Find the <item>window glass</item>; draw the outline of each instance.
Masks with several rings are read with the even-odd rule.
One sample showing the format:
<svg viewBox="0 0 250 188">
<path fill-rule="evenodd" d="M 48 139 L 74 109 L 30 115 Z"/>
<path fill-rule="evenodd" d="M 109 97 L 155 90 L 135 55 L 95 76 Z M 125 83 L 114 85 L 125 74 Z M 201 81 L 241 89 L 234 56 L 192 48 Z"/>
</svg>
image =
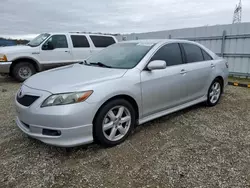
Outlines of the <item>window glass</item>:
<svg viewBox="0 0 250 188">
<path fill-rule="evenodd" d="M 32 47 L 34 47 L 38 46 L 50 36 L 50 34 L 44 33 L 45 34 L 41 34 L 32 40 L 26 45 L 28 45 Z"/>
<path fill-rule="evenodd" d="M 150 44 L 146 43 L 138 43 L 133 42 L 129 43 L 117 43 L 106 48 L 98 53 L 96 53 L 91 56 L 87 59 L 87 65 L 93 63 L 101 63 L 113 68 L 124 69 L 130 69 L 136 66 L 141 60 L 155 44 L 151 43 Z"/>
<path fill-rule="evenodd" d="M 74 49 L 75 48 L 86 48 L 90 47 L 89 43 L 86 37 L 87 36 L 81 35 L 71 35 L 71 37 Z"/>
<path fill-rule="evenodd" d="M 179 45 L 176 43 L 172 43 L 174 44 L 168 44 L 159 49 L 152 58 L 151 61 L 156 60 L 162 60 L 166 61 L 168 67 L 169 66 L 178 65 L 183 63 L 182 58 L 181 51 Z"/>
<path fill-rule="evenodd" d="M 202 50 L 203 56 L 205 61 L 213 60 L 211 56 L 204 50 Z"/>
<path fill-rule="evenodd" d="M 112 37 L 104 36 L 100 36 L 90 35 L 90 37 L 93 42 L 95 47 L 105 48 L 106 47 L 111 45 L 115 43 L 115 41 Z"/>
<path fill-rule="evenodd" d="M 193 44 L 184 43 L 182 44 L 186 54 L 187 62 L 188 63 L 197 62 L 204 61 L 203 58 L 202 52 L 200 48 L 200 47 L 197 46 Z"/>
<path fill-rule="evenodd" d="M 68 45 L 67 40 L 65 35 L 53 35 L 52 37 L 48 39 L 44 45 L 45 46 L 49 46 L 49 44 L 52 44 L 54 49 L 57 48 L 68 48 Z"/>
</svg>

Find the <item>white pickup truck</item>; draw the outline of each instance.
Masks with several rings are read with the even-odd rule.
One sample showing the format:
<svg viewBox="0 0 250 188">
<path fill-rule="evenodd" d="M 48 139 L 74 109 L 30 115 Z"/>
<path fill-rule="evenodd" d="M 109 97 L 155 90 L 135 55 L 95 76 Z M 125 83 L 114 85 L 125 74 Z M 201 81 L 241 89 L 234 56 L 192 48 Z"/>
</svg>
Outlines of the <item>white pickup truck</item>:
<svg viewBox="0 0 250 188">
<path fill-rule="evenodd" d="M 117 39 L 113 36 L 109 35 L 89 34 L 81 33 L 77 32 L 73 33 L 45 33 L 41 34 L 34 39 L 25 46 L 0 47 L 0 74 L 8 74 L 16 78 L 17 80 L 22 81 L 26 80 L 29 77 L 37 72 L 69 64 L 76 63 L 82 61 L 91 55 L 91 54 L 101 50 L 104 48 L 117 42 Z"/>
</svg>

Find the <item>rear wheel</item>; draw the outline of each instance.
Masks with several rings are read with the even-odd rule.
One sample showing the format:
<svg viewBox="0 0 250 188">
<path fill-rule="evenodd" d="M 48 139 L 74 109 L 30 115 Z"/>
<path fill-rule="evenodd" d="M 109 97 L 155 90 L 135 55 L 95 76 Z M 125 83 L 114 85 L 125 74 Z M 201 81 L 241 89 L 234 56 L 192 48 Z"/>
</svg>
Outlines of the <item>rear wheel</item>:
<svg viewBox="0 0 250 188">
<path fill-rule="evenodd" d="M 36 73 L 35 67 L 30 63 L 28 62 L 21 62 L 14 65 L 12 74 L 15 78 L 16 79 L 21 82 L 25 81 L 25 80 L 31 76 Z"/>
<path fill-rule="evenodd" d="M 109 102 L 102 107 L 96 116 L 95 120 L 94 121 L 94 125 L 93 132 L 95 140 L 102 145 L 110 147 L 122 143 L 129 135 L 133 129 L 134 128 L 135 120 L 135 111 L 132 106 L 129 102 L 123 99 L 116 99 L 114 100 Z"/>
<path fill-rule="evenodd" d="M 207 105 L 210 106 L 214 106 L 219 102 L 222 92 L 222 84 L 220 80 L 219 79 L 215 79 L 212 83 L 209 89 L 207 99 L 208 97 L 207 101 Z"/>
</svg>

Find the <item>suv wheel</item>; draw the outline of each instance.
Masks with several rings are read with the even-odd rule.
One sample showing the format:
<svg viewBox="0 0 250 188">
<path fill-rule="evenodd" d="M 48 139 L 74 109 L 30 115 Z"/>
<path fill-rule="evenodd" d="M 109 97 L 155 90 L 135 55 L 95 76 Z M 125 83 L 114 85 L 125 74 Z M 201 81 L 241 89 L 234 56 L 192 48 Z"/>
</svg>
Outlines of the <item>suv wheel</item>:
<svg viewBox="0 0 250 188">
<path fill-rule="evenodd" d="M 123 142 L 129 135 L 133 129 L 134 128 L 135 120 L 135 112 L 133 106 L 127 101 L 123 99 L 116 99 L 114 100 L 109 102 L 102 107 L 96 116 L 94 122 L 93 133 L 95 140 L 96 141 L 102 145 L 109 147 L 114 146 Z"/>
<path fill-rule="evenodd" d="M 14 66 L 12 75 L 19 81 L 22 82 L 24 81 L 31 76 L 36 73 L 35 67 L 30 63 L 26 62 L 21 62 L 19 63 Z"/>
<path fill-rule="evenodd" d="M 222 84 L 220 80 L 219 79 L 215 79 L 212 83 L 209 89 L 208 94 L 207 105 L 210 106 L 214 106 L 219 102 L 222 92 Z"/>
</svg>

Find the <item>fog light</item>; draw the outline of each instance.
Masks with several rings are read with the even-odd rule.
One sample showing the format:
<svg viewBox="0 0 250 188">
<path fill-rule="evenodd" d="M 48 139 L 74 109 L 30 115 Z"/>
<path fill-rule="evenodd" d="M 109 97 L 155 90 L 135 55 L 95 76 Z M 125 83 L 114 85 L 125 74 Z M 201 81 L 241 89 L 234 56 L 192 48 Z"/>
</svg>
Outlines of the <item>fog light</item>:
<svg viewBox="0 0 250 188">
<path fill-rule="evenodd" d="M 57 130 L 43 129 L 42 133 L 43 135 L 54 136 L 60 136 L 61 135 L 61 131 Z"/>
</svg>

